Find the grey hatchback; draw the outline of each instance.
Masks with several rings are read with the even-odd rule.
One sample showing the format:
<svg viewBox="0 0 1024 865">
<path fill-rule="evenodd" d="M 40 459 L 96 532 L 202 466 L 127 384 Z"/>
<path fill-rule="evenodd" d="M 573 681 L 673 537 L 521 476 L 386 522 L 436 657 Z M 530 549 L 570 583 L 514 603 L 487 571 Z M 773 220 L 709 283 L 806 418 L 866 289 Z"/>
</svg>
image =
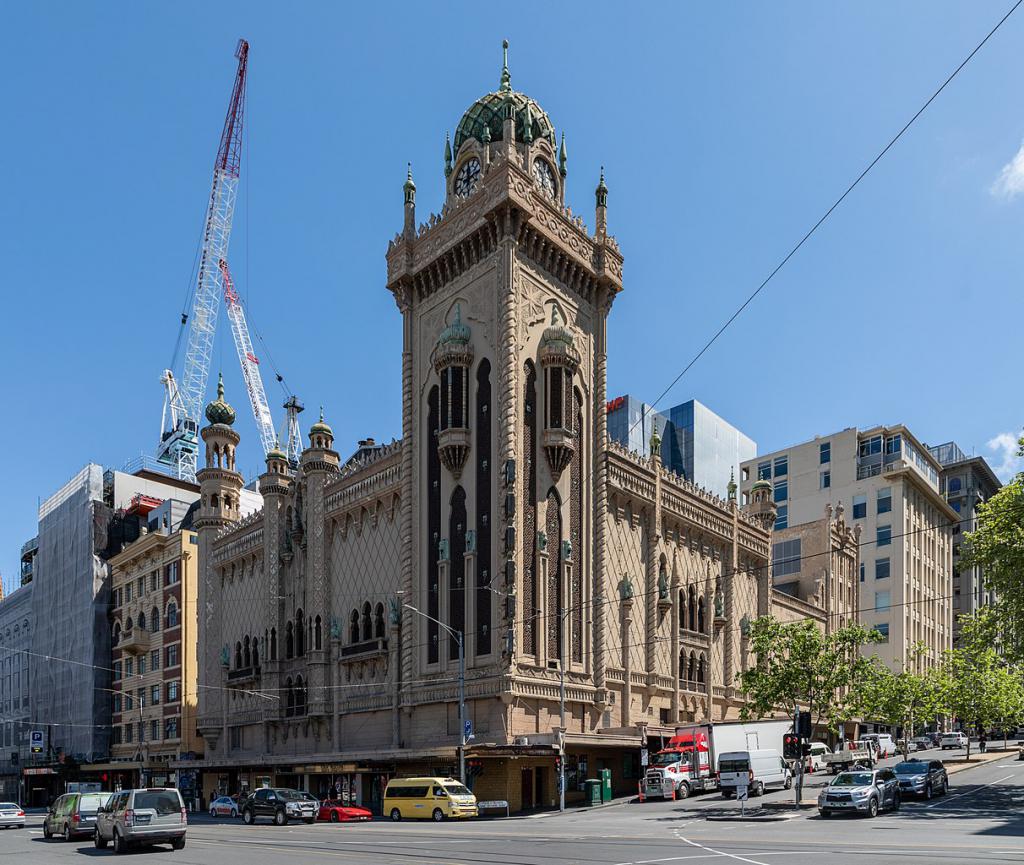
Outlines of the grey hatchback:
<svg viewBox="0 0 1024 865">
<path fill-rule="evenodd" d="M 44 818 L 42 830 L 45 839 L 49 839 L 54 836 L 61 836 L 66 841 L 71 841 L 74 837 L 93 835 L 96 813 L 107 801 L 111 794 L 107 792 L 95 792 L 87 793 L 71 792 L 58 797 L 51 806 Z"/>
<path fill-rule="evenodd" d="M 94 840 L 96 848 L 103 849 L 112 842 L 115 854 L 125 853 L 129 847 L 136 846 L 169 843 L 177 851 L 185 846 L 187 823 L 187 814 L 179 792 L 176 788 L 148 788 L 123 791 L 113 794 L 106 806 L 98 811 Z"/>
</svg>

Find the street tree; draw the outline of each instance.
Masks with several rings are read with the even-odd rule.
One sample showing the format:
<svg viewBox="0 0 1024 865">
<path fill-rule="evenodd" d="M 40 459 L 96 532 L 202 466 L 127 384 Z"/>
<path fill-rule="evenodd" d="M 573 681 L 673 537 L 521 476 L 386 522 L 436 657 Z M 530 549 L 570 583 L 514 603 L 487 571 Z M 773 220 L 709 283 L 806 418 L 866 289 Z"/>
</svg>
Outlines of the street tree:
<svg viewBox="0 0 1024 865">
<path fill-rule="evenodd" d="M 1018 473 L 1015 478 L 979 507 L 977 529 L 965 535 L 960 562 L 962 568 L 977 566 L 981 568 L 987 586 L 996 591 L 997 597 L 996 609 L 999 621 L 1000 642 L 1004 653 L 1018 663 L 1024 663 L 1024 473 Z M 1024 437 L 1021 441 L 1021 454 L 1024 455 Z"/>
<path fill-rule="evenodd" d="M 811 620 L 784 624 L 769 615 L 754 620 L 749 627 L 750 645 L 756 657 L 756 664 L 738 675 L 738 682 L 748 701 L 740 713 L 744 719 L 764 717 L 782 708 L 790 709 L 797 703 L 807 708 L 814 724 L 836 732 L 841 722 L 849 717 L 851 692 L 868 672 L 869 661 L 861 655 L 861 647 L 883 639 L 878 632 L 858 624 L 849 625 L 826 634 Z"/>
</svg>

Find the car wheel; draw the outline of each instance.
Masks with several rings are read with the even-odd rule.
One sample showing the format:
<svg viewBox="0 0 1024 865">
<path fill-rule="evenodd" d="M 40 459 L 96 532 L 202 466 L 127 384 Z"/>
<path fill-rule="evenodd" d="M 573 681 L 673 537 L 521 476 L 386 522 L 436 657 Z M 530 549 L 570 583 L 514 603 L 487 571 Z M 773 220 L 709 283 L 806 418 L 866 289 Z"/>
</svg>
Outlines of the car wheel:
<svg viewBox="0 0 1024 865">
<path fill-rule="evenodd" d="M 786 779 L 784 783 L 784 789 L 787 790 L 791 789 L 793 785 L 793 781 L 792 776 L 787 775 Z"/>
<path fill-rule="evenodd" d="M 443 811 L 439 808 L 435 808 L 432 813 L 432 819 L 436 822 L 440 822 L 444 820 L 444 815 Z"/>
<path fill-rule="evenodd" d="M 763 782 L 757 782 L 753 788 L 752 795 L 756 797 L 761 797 L 764 793 L 764 786 Z"/>
<path fill-rule="evenodd" d="M 828 818 L 831 816 L 832 812 L 826 809 L 819 809 L 819 813 L 822 818 Z"/>
<path fill-rule="evenodd" d="M 892 806 L 892 811 L 897 813 L 900 809 L 901 805 L 901 798 L 898 793 L 894 795 Z"/>
<path fill-rule="evenodd" d="M 869 799 L 867 815 L 869 818 L 873 818 L 877 816 L 879 810 L 878 799 L 874 797 Z"/>
<path fill-rule="evenodd" d="M 401 819 L 401 811 L 397 808 L 393 808 L 390 813 L 390 819 L 394 822 L 399 822 Z"/>
<path fill-rule="evenodd" d="M 274 823 L 279 826 L 286 825 L 288 821 L 288 817 L 283 810 L 279 810 L 275 812 Z"/>
<path fill-rule="evenodd" d="M 330 811 L 330 822 L 335 822 L 335 823 L 339 821 L 339 817 L 337 811 Z"/>
<path fill-rule="evenodd" d="M 69 824 L 65 824 L 63 831 L 63 839 L 65 842 L 69 842 L 73 840 L 73 836 Z"/>
<path fill-rule="evenodd" d="M 215 809 L 211 808 L 209 812 L 209 814 L 211 818 L 215 818 L 217 815 Z"/>
<path fill-rule="evenodd" d="M 127 853 L 127 846 L 120 834 L 116 829 L 113 834 L 113 848 L 115 855 L 121 855 Z"/>
<path fill-rule="evenodd" d="M 676 793 L 678 799 L 686 799 L 690 794 L 690 790 L 688 782 L 682 782 L 679 786 Z"/>
<path fill-rule="evenodd" d="M 98 830 L 94 834 L 94 847 L 97 849 L 102 850 L 107 848 L 108 842 L 102 838 Z"/>
<path fill-rule="evenodd" d="M 237 818 L 238 816 L 238 812 L 236 809 L 232 809 L 230 813 L 230 817 L 233 818 Z"/>
<path fill-rule="evenodd" d="M 171 845 L 173 850 L 182 850 L 185 846 L 185 839 L 186 838 L 182 837 L 177 839 L 172 840 Z"/>
<path fill-rule="evenodd" d="M 254 817 L 253 812 L 249 809 L 243 810 L 243 822 L 247 825 L 252 825 L 254 821 Z"/>
<path fill-rule="evenodd" d="M 732 798 L 732 792 L 723 789 L 721 792 L 721 797 L 727 799 Z"/>
<path fill-rule="evenodd" d="M 949 789 L 949 785 L 948 778 L 944 778 L 941 789 L 941 795 L 945 795 Z"/>
<path fill-rule="evenodd" d="M 48 822 L 44 820 L 43 829 L 43 836 L 45 840 L 49 840 L 52 836 L 49 826 Z"/>
</svg>

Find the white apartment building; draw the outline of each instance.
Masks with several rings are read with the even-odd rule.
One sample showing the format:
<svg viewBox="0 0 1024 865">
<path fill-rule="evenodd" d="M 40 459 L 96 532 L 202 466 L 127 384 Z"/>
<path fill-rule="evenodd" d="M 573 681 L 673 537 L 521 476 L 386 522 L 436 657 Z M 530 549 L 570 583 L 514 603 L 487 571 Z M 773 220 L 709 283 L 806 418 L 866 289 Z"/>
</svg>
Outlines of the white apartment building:
<svg viewBox="0 0 1024 865">
<path fill-rule="evenodd" d="M 921 642 L 927 649 L 916 665 L 919 669 L 933 665 L 952 644 L 952 533 L 959 517 L 940 492 L 940 462 L 902 425 L 861 430 L 851 428 L 743 462 L 741 472 L 741 492 L 745 500 L 757 479 L 771 480 L 778 509 L 777 530 L 819 520 L 826 504 L 842 505 L 848 522 L 860 528 L 860 614 L 862 623 L 877 628 L 887 641 L 869 648 L 897 671 L 913 656 L 913 647 Z M 786 559 L 791 559 L 795 551 L 787 548 Z"/>
</svg>

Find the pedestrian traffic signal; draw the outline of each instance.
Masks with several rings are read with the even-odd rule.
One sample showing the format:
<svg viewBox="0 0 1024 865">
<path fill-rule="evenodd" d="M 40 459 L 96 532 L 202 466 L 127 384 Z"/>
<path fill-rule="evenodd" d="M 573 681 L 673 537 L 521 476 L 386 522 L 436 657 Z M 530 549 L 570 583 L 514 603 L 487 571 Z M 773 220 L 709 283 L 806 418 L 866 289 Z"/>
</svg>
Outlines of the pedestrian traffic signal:
<svg viewBox="0 0 1024 865">
<path fill-rule="evenodd" d="M 794 733 L 786 733 L 783 738 L 783 755 L 786 760 L 795 760 L 800 758 L 800 740 L 798 735 Z"/>
</svg>

